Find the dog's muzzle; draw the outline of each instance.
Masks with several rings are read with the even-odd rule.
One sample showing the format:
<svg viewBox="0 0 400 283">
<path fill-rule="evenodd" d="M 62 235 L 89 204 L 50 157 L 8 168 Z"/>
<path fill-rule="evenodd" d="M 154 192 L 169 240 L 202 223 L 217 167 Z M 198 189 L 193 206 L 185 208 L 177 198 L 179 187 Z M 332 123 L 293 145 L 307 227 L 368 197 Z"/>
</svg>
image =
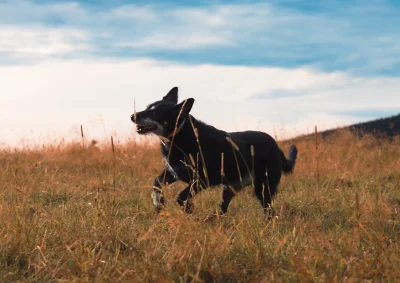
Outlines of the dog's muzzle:
<svg viewBox="0 0 400 283">
<path fill-rule="evenodd" d="M 146 125 L 142 125 L 137 123 L 136 125 L 137 131 L 140 134 L 144 134 L 153 132 L 157 130 L 159 128 L 155 125 L 148 124 Z"/>
<path fill-rule="evenodd" d="M 133 114 L 131 117 L 132 123 L 133 121 L 136 125 L 137 133 L 139 134 L 143 134 L 154 133 L 158 131 L 159 130 L 159 126 L 157 122 L 153 121 L 150 119 L 149 118 L 143 119 L 137 115 L 135 118 Z M 136 121 L 135 119 L 136 117 Z"/>
</svg>

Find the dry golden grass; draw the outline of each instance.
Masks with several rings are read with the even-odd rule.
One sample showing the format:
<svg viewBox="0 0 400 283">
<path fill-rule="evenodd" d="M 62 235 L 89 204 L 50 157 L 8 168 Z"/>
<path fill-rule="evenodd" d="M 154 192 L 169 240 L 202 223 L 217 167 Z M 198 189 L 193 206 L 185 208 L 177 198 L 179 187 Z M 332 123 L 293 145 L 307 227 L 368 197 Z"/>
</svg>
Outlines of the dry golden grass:
<svg viewBox="0 0 400 283">
<path fill-rule="evenodd" d="M 185 214 L 174 202 L 174 196 L 183 186 L 177 182 L 166 190 L 168 209 L 157 216 L 152 206 L 150 184 L 162 167 L 159 147 L 130 144 L 115 146 L 115 153 L 109 147 L 100 149 L 90 146 L 83 149 L 81 144 L 57 145 L 28 150 L 0 149 L 0 281 L 133 281 L 172 282 L 209 281 L 224 282 L 248 281 L 257 282 L 282 281 L 288 282 L 305 281 L 400 281 L 400 141 L 398 137 L 391 142 L 366 136 L 361 138 L 346 132 L 319 142 L 318 150 L 313 139 L 298 141 L 299 156 L 294 175 L 283 177 L 274 205 L 279 217 L 276 221 L 264 222 L 261 206 L 253 196 L 250 188 L 243 191 L 233 201 L 227 215 L 207 224 Z M 195 215 L 202 219 L 215 208 L 222 192 L 220 188 L 200 193 L 195 198 Z M 285 149 L 289 146 L 284 143 L 280 146 Z"/>
</svg>

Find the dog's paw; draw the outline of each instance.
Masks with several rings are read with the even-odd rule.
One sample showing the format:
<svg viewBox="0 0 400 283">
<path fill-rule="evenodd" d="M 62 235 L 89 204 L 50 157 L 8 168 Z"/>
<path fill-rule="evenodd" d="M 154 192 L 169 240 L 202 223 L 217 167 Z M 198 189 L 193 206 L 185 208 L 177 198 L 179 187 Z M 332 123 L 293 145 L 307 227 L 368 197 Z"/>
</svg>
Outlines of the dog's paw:
<svg viewBox="0 0 400 283">
<path fill-rule="evenodd" d="M 155 211 L 158 213 L 160 213 L 163 209 L 164 211 L 165 206 L 164 208 L 164 205 L 160 204 L 154 204 Z"/>
<path fill-rule="evenodd" d="M 268 206 L 264 211 L 264 216 L 265 220 L 269 221 L 270 220 L 276 219 L 278 217 L 275 217 L 275 210 L 271 207 L 273 206 L 269 205 Z"/>
<path fill-rule="evenodd" d="M 186 200 L 182 200 L 178 194 L 176 197 L 176 199 L 177 203 L 183 208 L 186 213 L 191 214 L 192 214 L 194 208 L 194 204 L 191 198 L 190 198 Z"/>
<path fill-rule="evenodd" d="M 201 219 L 199 217 L 192 214 L 191 215 L 193 220 L 195 221 L 199 221 Z"/>
<path fill-rule="evenodd" d="M 194 207 L 194 203 L 193 203 L 192 199 L 188 199 L 185 203 L 184 206 L 185 212 L 189 214 L 192 214 L 193 212 Z"/>
<path fill-rule="evenodd" d="M 273 222 L 279 219 L 279 216 L 275 215 L 265 215 L 264 217 L 264 221 L 267 222 L 273 221 Z"/>
<path fill-rule="evenodd" d="M 151 197 L 152 195 L 153 205 L 157 213 L 164 209 L 165 205 L 165 200 L 163 196 L 159 193 L 152 192 Z"/>
<path fill-rule="evenodd" d="M 217 216 L 217 214 L 213 213 L 209 214 L 203 221 L 203 222 L 208 223 L 213 222 Z"/>
<path fill-rule="evenodd" d="M 271 224 L 273 228 L 275 226 L 278 221 L 279 217 L 277 216 L 272 216 L 270 217 L 262 217 L 264 218 L 260 221 L 263 222 L 267 225 L 270 225 Z"/>
</svg>

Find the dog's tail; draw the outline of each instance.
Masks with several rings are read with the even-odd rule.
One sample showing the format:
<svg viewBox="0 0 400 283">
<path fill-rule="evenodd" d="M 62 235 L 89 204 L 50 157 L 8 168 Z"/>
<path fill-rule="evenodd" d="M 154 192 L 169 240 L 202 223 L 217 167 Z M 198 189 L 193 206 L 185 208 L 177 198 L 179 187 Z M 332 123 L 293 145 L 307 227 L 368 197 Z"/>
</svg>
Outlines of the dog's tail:
<svg viewBox="0 0 400 283">
<path fill-rule="evenodd" d="M 281 150 L 281 155 L 282 169 L 284 173 L 292 173 L 294 168 L 297 157 L 298 150 L 297 149 L 296 145 L 293 144 L 289 149 L 288 153 L 288 157 L 287 159 L 282 151 Z"/>
</svg>

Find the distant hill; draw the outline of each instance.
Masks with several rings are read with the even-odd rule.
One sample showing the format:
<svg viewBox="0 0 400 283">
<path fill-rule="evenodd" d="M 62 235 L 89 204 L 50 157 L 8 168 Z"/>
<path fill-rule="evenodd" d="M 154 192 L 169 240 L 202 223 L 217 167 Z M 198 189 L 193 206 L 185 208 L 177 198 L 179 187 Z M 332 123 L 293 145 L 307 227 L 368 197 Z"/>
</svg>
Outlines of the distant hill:
<svg viewBox="0 0 400 283">
<path fill-rule="evenodd" d="M 324 138 L 344 130 L 349 130 L 361 136 L 363 133 L 367 133 L 382 137 L 382 136 L 386 136 L 392 138 L 400 134 L 400 113 L 398 115 L 386 118 L 383 118 L 371 121 L 356 124 L 344 127 L 328 130 L 323 131 L 318 133 Z M 307 139 L 315 134 L 308 134 L 310 135 L 300 136 L 290 140 L 300 140 L 305 138 Z"/>
<path fill-rule="evenodd" d="M 321 133 L 323 137 L 333 133 L 341 129 L 349 129 L 353 132 L 358 133 L 356 134 L 368 133 L 380 136 L 387 136 L 391 138 L 400 134 L 400 113 L 398 115 L 386 118 L 383 118 L 371 121 L 356 124 L 346 127 L 338 129 L 328 130 Z"/>
</svg>

